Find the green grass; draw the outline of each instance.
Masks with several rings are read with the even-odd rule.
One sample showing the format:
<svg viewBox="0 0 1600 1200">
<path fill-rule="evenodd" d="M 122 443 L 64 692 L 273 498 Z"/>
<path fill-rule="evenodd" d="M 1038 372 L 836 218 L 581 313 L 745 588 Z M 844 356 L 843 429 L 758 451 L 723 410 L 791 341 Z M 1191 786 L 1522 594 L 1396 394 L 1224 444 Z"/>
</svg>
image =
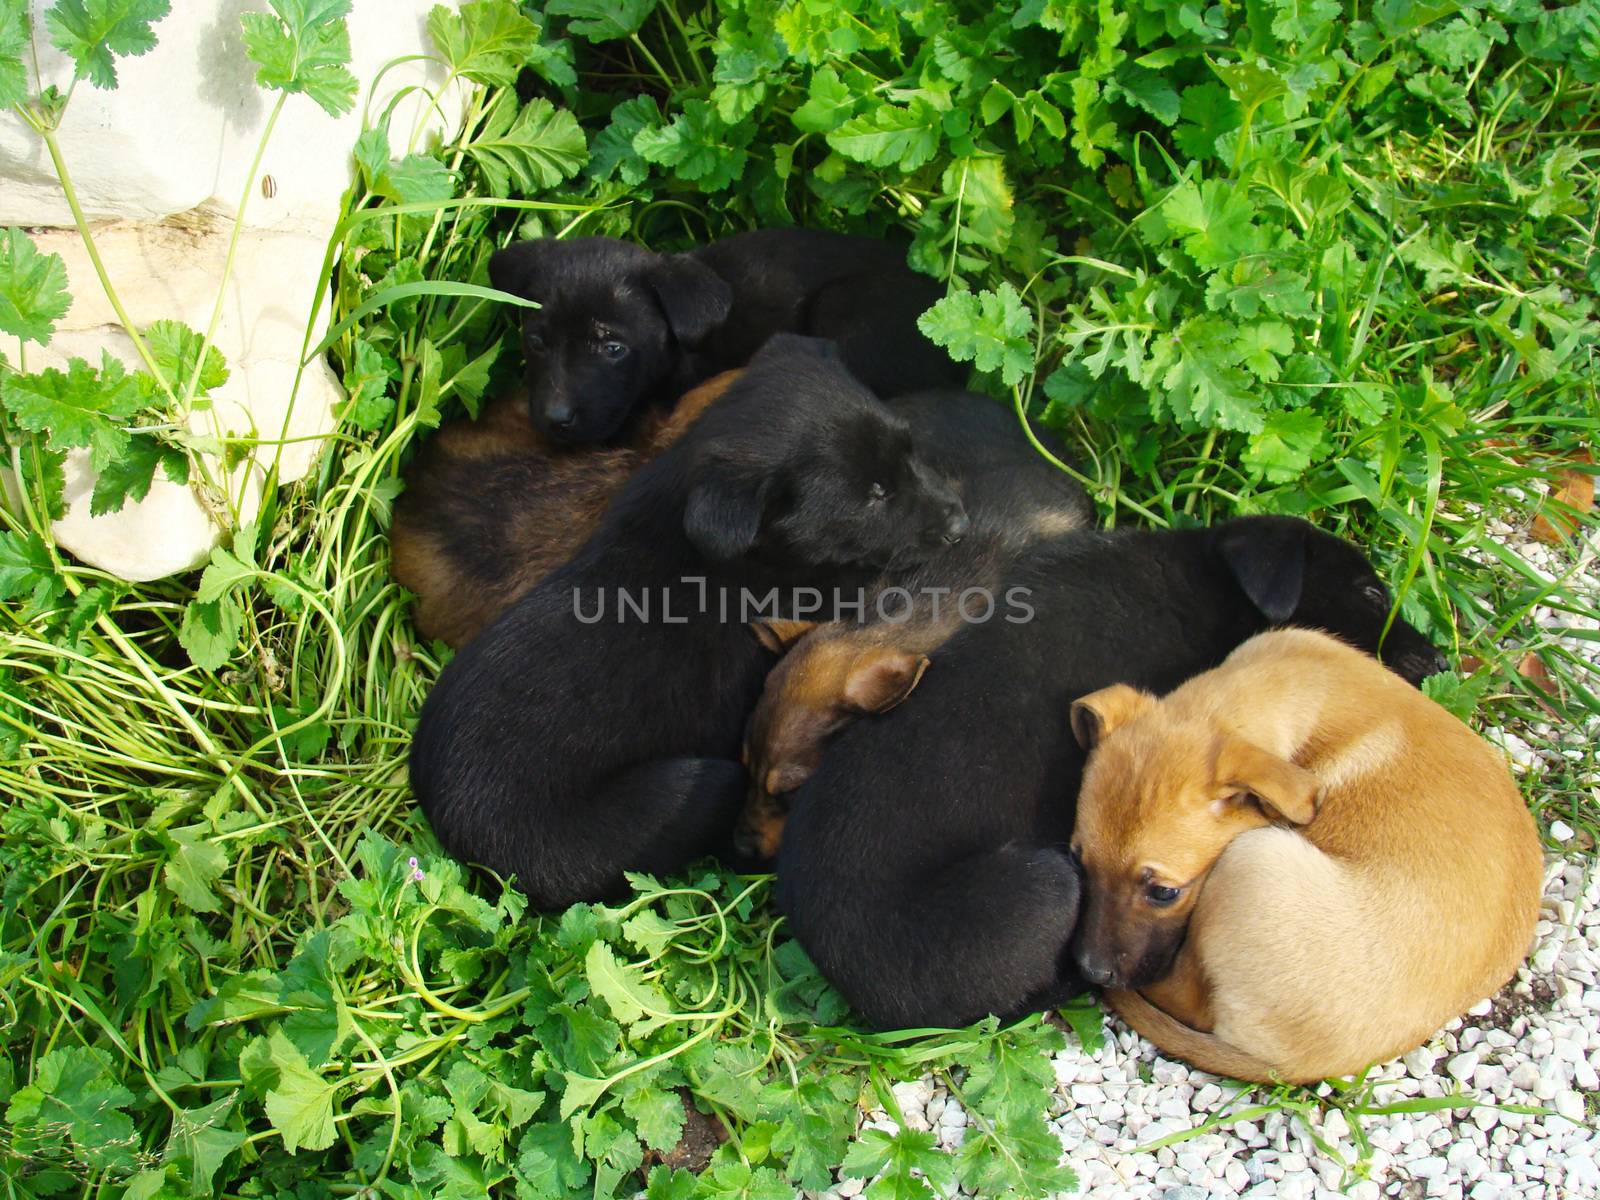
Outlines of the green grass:
<svg viewBox="0 0 1600 1200">
<path fill-rule="evenodd" d="M 1490 514 L 1522 524 L 1551 462 L 1596 440 L 1600 24 L 1591 2 L 1552 13 L 1475 5 L 1210 9 L 1146 0 L 1125 15 L 1069 3 L 779 6 L 775 25 L 754 6 L 557 1 L 529 24 L 507 2 L 476 6 L 441 51 L 473 90 L 467 123 L 436 141 L 404 129 L 366 137 L 329 261 L 333 326 L 326 345 L 353 396 L 312 477 L 278 491 L 199 576 L 131 587 L 57 553 L 49 532 L 51 435 L 0 414 L 26 502 L 7 511 L 0 574 L 0 1092 L 3 1195 L 606 1196 L 632 1193 L 646 1168 L 652 1197 L 775 1197 L 826 1186 L 834 1167 L 870 1179 L 872 1200 L 964 1185 L 987 1196 L 1038 1195 L 1070 1185 L 1049 1129 L 1051 1025 L 874 1035 L 859 1031 L 772 914 L 767 883 L 708 868 L 679 880 L 643 880 L 632 903 L 543 916 L 437 855 L 405 787 L 407 738 L 443 656 L 413 636 L 405 596 L 389 581 L 385 527 L 402 466 L 426 429 L 503 386 L 517 371 L 509 310 L 477 292 L 492 247 L 531 232 L 615 233 L 664 247 L 781 221 L 911 236 L 913 261 L 951 283 L 928 328 L 979 371 L 975 383 L 1069 438 L 1110 523 L 1182 525 L 1246 510 L 1299 512 L 1366 545 L 1404 595 L 1403 611 L 1453 652 L 1485 660 L 1478 680 L 1443 697 L 1491 725 L 1548 720 L 1514 664 L 1532 649 L 1558 679 L 1557 728 L 1600 716 L 1594 666 L 1531 619 L 1537 605 L 1580 619 L 1600 616 L 1592 563 L 1570 551 L 1552 581 L 1487 536 Z M 930 1072 L 962 1096 L 974 1125 L 957 1156 L 910 1129 L 849 1145 L 860 1103 L 895 1112 L 890 1083 Z M 1600 836 L 1592 743 L 1583 761 L 1527 781 L 1536 812 Z M 730 1134 L 700 1178 L 652 1164 L 678 1140 L 682 1090 Z M 1327 1102 L 1374 1115 L 1359 1085 L 1273 1097 L 1298 1112 Z M 526 61 L 542 98 L 516 113 L 508 84 Z M 29 392 L 22 359 L 0 372 L 0 409 Z M 172 380 L 199 379 L 192 347 Z M 1092 1038 L 1099 1014 L 1070 1014 Z"/>
</svg>

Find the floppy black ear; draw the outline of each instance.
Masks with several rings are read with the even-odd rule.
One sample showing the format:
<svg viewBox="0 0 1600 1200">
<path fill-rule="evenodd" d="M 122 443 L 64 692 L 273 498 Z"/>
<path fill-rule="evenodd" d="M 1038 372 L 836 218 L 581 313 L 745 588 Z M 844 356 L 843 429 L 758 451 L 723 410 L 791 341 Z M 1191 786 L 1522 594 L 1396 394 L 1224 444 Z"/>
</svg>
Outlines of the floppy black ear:
<svg viewBox="0 0 1600 1200">
<path fill-rule="evenodd" d="M 1289 519 L 1246 519 L 1230 523 L 1218 540 L 1218 551 L 1248 598 L 1268 620 L 1275 623 L 1287 620 L 1298 608 L 1304 587 L 1307 553 L 1307 527 L 1300 521 Z"/>
<path fill-rule="evenodd" d="M 693 349 L 728 318 L 732 305 L 732 290 L 729 284 L 708 267 L 686 254 L 663 255 L 647 270 L 646 281 L 660 303 L 675 338 L 686 347 Z"/>
<path fill-rule="evenodd" d="M 703 556 L 714 561 L 732 560 L 749 552 L 758 537 L 771 482 L 741 479 L 725 466 L 711 465 L 702 471 L 690 490 L 685 510 L 684 527 L 688 539 Z"/>
<path fill-rule="evenodd" d="M 775 334 L 768 339 L 752 359 L 752 363 L 770 359 L 800 356 L 812 357 L 828 361 L 841 361 L 841 353 L 837 342 L 830 339 L 783 332 Z"/>
<path fill-rule="evenodd" d="M 550 261 L 559 244 L 555 239 L 539 238 L 512 244 L 495 252 L 489 259 L 488 270 L 491 284 L 497 289 L 531 299 L 530 289 L 537 278 L 548 270 Z"/>
</svg>

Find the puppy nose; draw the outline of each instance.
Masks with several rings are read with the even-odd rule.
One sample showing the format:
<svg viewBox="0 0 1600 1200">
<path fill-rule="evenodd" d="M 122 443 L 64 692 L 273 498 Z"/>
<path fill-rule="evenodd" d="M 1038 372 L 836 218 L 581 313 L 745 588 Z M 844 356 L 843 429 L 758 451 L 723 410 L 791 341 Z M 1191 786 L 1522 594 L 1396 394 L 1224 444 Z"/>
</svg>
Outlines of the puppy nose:
<svg viewBox="0 0 1600 1200">
<path fill-rule="evenodd" d="M 1079 971 L 1085 979 L 1094 986 L 1105 987 L 1113 982 L 1113 972 L 1110 966 L 1096 958 L 1080 955 L 1078 961 Z"/>
<path fill-rule="evenodd" d="M 571 405 L 565 401 L 549 405 L 546 410 L 546 418 L 552 429 L 567 430 L 573 427 L 576 422 L 576 415 Z"/>
<path fill-rule="evenodd" d="M 964 508 L 957 507 L 947 519 L 943 536 L 945 542 L 952 544 L 959 543 L 970 528 L 970 519 Z"/>
</svg>

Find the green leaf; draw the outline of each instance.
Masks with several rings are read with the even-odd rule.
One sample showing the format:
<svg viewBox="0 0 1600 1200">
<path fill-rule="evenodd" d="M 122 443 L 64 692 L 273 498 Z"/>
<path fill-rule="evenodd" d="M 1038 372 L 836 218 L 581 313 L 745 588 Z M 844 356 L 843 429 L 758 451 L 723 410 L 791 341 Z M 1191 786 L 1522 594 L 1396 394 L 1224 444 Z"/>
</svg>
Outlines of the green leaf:
<svg viewBox="0 0 1600 1200">
<path fill-rule="evenodd" d="M 350 46 L 344 18 L 350 11 L 352 0 L 269 0 L 275 16 L 253 12 L 242 13 L 243 39 L 248 57 L 258 65 L 257 80 L 263 87 L 288 93 L 305 93 L 331 116 L 339 116 L 353 108 L 358 82 L 348 69 Z"/>
<path fill-rule="evenodd" d="M 831 133 L 850 116 L 855 104 L 855 94 L 831 66 L 824 66 L 813 73 L 808 83 L 807 100 L 792 113 L 790 118 L 796 128 L 804 133 Z"/>
<path fill-rule="evenodd" d="M 1439 672 L 1424 679 L 1421 686 L 1423 694 L 1463 721 L 1468 721 L 1474 714 L 1493 682 L 1493 670 L 1481 669 L 1471 675 L 1463 677 L 1452 671 Z"/>
<path fill-rule="evenodd" d="M 1025 1122 L 997 1122 L 992 1129 L 970 1130 L 959 1151 L 957 1165 L 961 1186 L 973 1194 L 994 1200 L 1021 1200 L 1025 1198 L 1054 1196 L 1077 1191 L 1078 1181 L 1074 1171 L 1059 1162 L 1062 1152 L 1061 1142 L 1045 1122 L 1041 1111 Z"/>
<path fill-rule="evenodd" d="M 47 546 L 38 534 L 32 533 L 0 532 L 0 600 L 12 600 L 25 595 L 30 595 L 33 607 L 37 612 L 50 608 L 66 591 L 65 581 L 57 574 Z"/>
<path fill-rule="evenodd" d="M 629 1028 L 633 1036 L 641 1037 L 669 1022 L 671 1007 L 667 998 L 651 985 L 637 979 L 629 969 L 619 961 L 607 942 L 597 941 L 590 946 L 584 961 L 585 974 L 594 993 L 605 1001 L 613 1016 Z"/>
<path fill-rule="evenodd" d="M 1181 113 L 1179 94 L 1163 75 L 1129 63 L 1119 71 L 1115 80 L 1116 88 L 1129 103 L 1149 113 L 1167 126 L 1175 125 Z"/>
<path fill-rule="evenodd" d="M 143 336 L 156 364 L 176 393 L 186 387 L 200 353 L 202 338 L 198 332 L 175 320 L 158 320 L 147 328 Z M 230 374 L 223 357 L 212 343 L 205 344 L 205 360 L 199 376 L 197 395 L 202 396 L 226 383 Z"/>
<path fill-rule="evenodd" d="M 1257 434 L 1263 427 L 1260 398 L 1252 391 L 1252 377 L 1239 366 L 1240 354 L 1232 325 L 1215 317 L 1196 317 L 1184 322 L 1162 346 L 1163 353 L 1174 360 L 1159 381 L 1166 391 L 1166 400 L 1187 429 L 1218 427 Z"/>
<path fill-rule="evenodd" d="M 804 1190 L 820 1192 L 831 1188 L 834 1169 L 841 1160 L 855 1129 L 856 1108 L 853 1102 L 856 1089 L 850 1080 L 837 1074 L 818 1077 L 803 1077 L 795 1085 L 781 1078 L 762 1090 L 761 1112 L 779 1125 L 772 1142 L 773 1151 L 786 1157 L 785 1174 Z"/>
<path fill-rule="evenodd" d="M 12 1095 L 5 1117 L 13 1132 L 24 1130 L 53 1135 L 65 1132 L 86 1165 L 95 1170 L 132 1169 L 139 1143 L 131 1120 L 123 1110 L 135 1102 L 133 1094 L 119 1082 L 111 1056 L 104 1050 L 74 1046 L 45 1054 L 35 1061 L 31 1083 Z"/>
<path fill-rule="evenodd" d="M 1091 1056 L 1097 1055 L 1105 1043 L 1105 1020 L 1103 1011 L 1093 999 L 1085 997 L 1061 1006 L 1055 1010 L 1071 1028 L 1084 1052 Z"/>
<path fill-rule="evenodd" d="M 1018 1122 L 1037 1117 L 1047 1109 L 1054 1089 L 1054 1075 L 1048 1050 L 1061 1042 L 1058 1032 L 1047 1044 L 1019 1030 L 988 1040 L 985 1056 L 972 1064 L 963 1091 L 969 1103 L 994 1120 Z"/>
<path fill-rule="evenodd" d="M 131 437 L 123 455 L 107 464 L 97 475 L 92 491 L 90 508 L 91 514 L 97 516 L 120 511 L 128 500 L 141 501 L 148 495 L 158 465 L 170 481 L 180 484 L 186 483 L 188 478 L 188 459 L 183 450 L 167 445 L 154 435 L 136 434 Z"/>
<path fill-rule="evenodd" d="M 842 1164 L 842 1174 L 854 1178 L 869 1178 L 880 1175 L 863 1193 L 870 1200 L 933 1200 L 953 1188 L 956 1173 L 954 1160 L 938 1149 L 935 1135 L 930 1131 L 903 1129 L 891 1134 L 879 1129 L 867 1129 L 849 1149 Z"/>
<path fill-rule="evenodd" d="M 573 1130 L 564 1123 L 545 1121 L 531 1125 L 519 1143 L 516 1170 L 520 1186 L 518 1195 L 530 1200 L 567 1200 L 590 1179 L 591 1167 L 576 1151 Z"/>
<path fill-rule="evenodd" d="M 846 158 L 880 168 L 895 167 L 904 172 L 914 171 L 933 159 L 939 147 L 944 115 L 921 96 L 915 96 L 907 106 L 880 104 L 864 113 L 843 122 L 825 137 L 828 145 Z"/>
<path fill-rule="evenodd" d="M 1293 331 L 1287 324 L 1275 321 L 1260 321 L 1240 327 L 1234 342 L 1243 363 L 1258 379 L 1269 382 L 1278 379 L 1282 371 L 1280 358 L 1293 352 L 1295 343 Z"/>
<path fill-rule="evenodd" d="M 433 6 L 427 19 L 427 28 L 431 38 L 452 71 L 480 84 L 501 87 L 513 86 L 521 68 L 533 54 L 538 44 L 539 27 L 522 13 L 514 0 L 474 0 L 461 6 L 459 13 L 442 4 Z"/>
<path fill-rule="evenodd" d="M 935 343 L 945 348 L 956 361 L 972 361 L 981 372 L 999 371 L 1006 386 L 1014 386 L 1034 368 L 1033 318 L 1013 285 L 1003 282 L 996 290 L 975 292 L 954 292 L 938 301 L 918 320 L 919 329 Z"/>
<path fill-rule="evenodd" d="M 1160 214 L 1171 232 L 1182 238 L 1184 247 L 1199 266 L 1209 269 L 1232 263 L 1258 245 L 1257 231 L 1253 223 L 1254 209 L 1244 189 L 1223 180 L 1208 180 L 1202 186 L 1188 180 L 1176 186 L 1161 205 Z"/>
<path fill-rule="evenodd" d="M 1322 418 L 1314 412 L 1301 410 L 1289 412 L 1276 412 L 1268 415 L 1260 432 L 1253 437 L 1241 457 L 1241 463 L 1253 473 L 1273 483 L 1290 482 L 1300 477 L 1319 453 L 1328 447 L 1325 439 L 1326 427 Z"/>
<path fill-rule="evenodd" d="M 229 1155 L 249 1139 L 245 1132 L 226 1128 L 225 1123 L 235 1104 L 235 1095 L 229 1095 L 199 1109 L 180 1109 L 174 1113 L 163 1161 L 187 1167 L 189 1197 L 213 1197 L 215 1175 Z"/>
<path fill-rule="evenodd" d="M 589 174 L 594 180 L 603 181 L 617 175 L 626 186 L 636 186 L 649 175 L 649 167 L 633 146 L 636 138 L 644 129 L 659 130 L 663 124 L 662 116 L 653 97 L 640 95 L 621 102 L 612 109 L 610 122 L 595 138 L 589 155 Z"/>
<path fill-rule="evenodd" d="M 210 840 L 207 829 L 201 825 L 169 832 L 169 857 L 163 869 L 163 881 L 175 897 L 195 912 L 218 912 L 222 904 L 210 887 L 222 876 L 228 865 L 228 856 L 222 846 Z"/>
<path fill-rule="evenodd" d="M 244 618 L 241 608 L 233 599 L 225 597 L 212 602 L 192 601 L 185 609 L 179 633 L 179 642 L 188 653 L 195 666 L 207 670 L 217 670 L 227 663 L 237 649 L 243 632 Z"/>
<path fill-rule="evenodd" d="M 623 1112 L 634 1120 L 637 1133 L 646 1146 L 661 1153 L 667 1153 L 676 1147 L 686 1122 L 683 1099 L 676 1092 L 646 1086 L 625 1097 L 622 1104 Z"/>
<path fill-rule="evenodd" d="M 72 58 L 75 65 L 75 75 L 102 89 L 114 89 L 117 85 L 114 56 L 141 56 L 155 47 L 157 39 L 151 25 L 165 17 L 170 10 L 169 0 L 58 0 L 44 15 L 52 44 Z"/>
<path fill-rule="evenodd" d="M 698 1200 L 698 1181 L 695 1175 L 687 1170 L 663 1165 L 653 1166 L 647 1179 L 645 1200 Z"/>
<path fill-rule="evenodd" d="M 266 1093 L 265 1109 L 269 1122 L 282 1136 L 284 1149 L 293 1155 L 298 1149 L 319 1150 L 331 1146 L 336 1138 L 334 1096 L 339 1084 L 328 1081 L 308 1066 L 305 1057 L 283 1033 L 274 1031 L 269 1040 L 270 1062 L 278 1068 L 278 1083 Z"/>
<path fill-rule="evenodd" d="M 656 6 L 657 0 L 551 0 L 546 6 L 547 14 L 569 18 L 567 30 L 591 42 L 603 42 L 629 37 L 638 31 Z"/>
<path fill-rule="evenodd" d="M 342 382 L 347 394 L 343 415 L 360 429 L 371 432 L 380 428 L 394 409 L 395 401 L 389 390 L 390 379 L 395 367 L 372 343 L 359 336 L 352 339 L 353 354 L 345 369 Z"/>
<path fill-rule="evenodd" d="M 28 97 L 28 76 L 24 58 L 30 47 L 31 25 L 27 0 L 4 0 L 0 5 L 0 110 L 22 104 Z M 4 323 L 0 321 L 0 329 L 5 329 Z"/>
<path fill-rule="evenodd" d="M 0 232 L 0 332 L 43 345 L 53 337 L 55 324 L 67 311 L 71 303 L 64 263 L 58 254 L 40 254 L 31 239 L 20 229 L 8 228 Z M 0 89 L 4 89 L 4 78 L 0 74 Z M 0 32 L 5 18 L 0 16 Z"/>
<path fill-rule="evenodd" d="M 122 423 L 145 406 L 146 398 L 138 383 L 115 358 L 103 350 L 99 371 L 80 358 L 71 358 L 66 373 L 52 367 L 37 375 L 8 375 L 0 400 L 26 431 L 47 433 L 47 444 L 55 451 L 81 447 L 88 448 L 92 465 L 99 471 L 126 453 L 131 435 Z"/>
<path fill-rule="evenodd" d="M 529 194 L 547 189 L 576 174 L 586 162 L 587 150 L 584 134 L 571 113 L 537 97 L 519 109 L 514 92 L 502 92 L 466 151 L 481 170 L 492 195 L 511 196 L 513 180 L 518 194 Z"/>
<path fill-rule="evenodd" d="M 681 114 L 665 127 L 645 127 L 633 136 L 633 149 L 646 161 L 671 167 L 680 179 L 697 183 L 702 192 L 720 191 L 742 177 L 750 155 L 744 148 L 755 132 L 747 122 L 730 128 L 723 123 L 710 102 L 687 100 Z"/>
</svg>

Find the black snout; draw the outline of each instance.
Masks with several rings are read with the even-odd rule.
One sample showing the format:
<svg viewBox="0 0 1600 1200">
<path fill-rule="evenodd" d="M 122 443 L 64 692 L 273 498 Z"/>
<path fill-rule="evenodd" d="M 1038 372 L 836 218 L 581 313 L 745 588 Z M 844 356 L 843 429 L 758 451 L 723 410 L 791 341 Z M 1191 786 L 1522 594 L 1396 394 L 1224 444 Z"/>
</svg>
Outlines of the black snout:
<svg viewBox="0 0 1600 1200">
<path fill-rule="evenodd" d="M 1096 987 L 1108 987 L 1114 982 L 1114 970 L 1110 964 L 1101 960 L 1097 956 L 1085 953 L 1080 950 L 1077 959 L 1078 970 L 1085 980 Z"/>
<path fill-rule="evenodd" d="M 1426 677 L 1450 670 L 1450 664 L 1443 654 L 1430 647 L 1425 649 L 1408 651 L 1398 655 L 1392 661 L 1392 669 L 1415 686 L 1419 686 Z"/>
<path fill-rule="evenodd" d="M 947 518 L 943 536 L 945 542 L 952 545 L 960 542 L 970 528 L 970 519 L 964 508 L 958 505 Z"/>
<path fill-rule="evenodd" d="M 576 424 L 576 414 L 570 403 L 565 401 L 559 401 L 549 405 L 546 410 L 546 424 L 553 430 L 568 431 Z"/>
</svg>

